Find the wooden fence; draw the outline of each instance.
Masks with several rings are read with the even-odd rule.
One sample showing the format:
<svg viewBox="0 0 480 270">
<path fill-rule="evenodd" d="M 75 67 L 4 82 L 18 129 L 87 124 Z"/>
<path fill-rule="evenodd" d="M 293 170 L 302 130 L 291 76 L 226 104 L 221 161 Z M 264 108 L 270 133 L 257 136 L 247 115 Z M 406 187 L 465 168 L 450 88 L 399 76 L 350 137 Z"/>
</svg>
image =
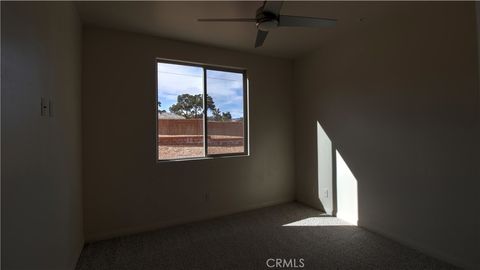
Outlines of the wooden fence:
<svg viewBox="0 0 480 270">
<path fill-rule="evenodd" d="M 158 119 L 158 135 L 203 135 L 203 119 Z M 244 123 L 239 121 L 208 121 L 208 135 L 238 136 L 240 137 L 244 136 Z"/>
</svg>

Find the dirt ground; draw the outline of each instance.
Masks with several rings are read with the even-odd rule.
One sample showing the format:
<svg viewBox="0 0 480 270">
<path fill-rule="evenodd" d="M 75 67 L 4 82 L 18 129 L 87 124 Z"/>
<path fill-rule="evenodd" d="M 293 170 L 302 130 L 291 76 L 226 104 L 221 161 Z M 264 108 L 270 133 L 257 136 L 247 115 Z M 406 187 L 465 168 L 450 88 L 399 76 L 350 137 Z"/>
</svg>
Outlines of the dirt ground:
<svg viewBox="0 0 480 270">
<path fill-rule="evenodd" d="M 204 147 L 202 146 L 197 147 L 187 146 L 159 146 L 159 160 L 172 159 L 187 158 L 204 157 Z M 245 150 L 243 146 L 226 147 L 227 146 L 213 146 L 208 148 L 209 154 L 222 154 L 237 153 L 241 153 Z"/>
</svg>

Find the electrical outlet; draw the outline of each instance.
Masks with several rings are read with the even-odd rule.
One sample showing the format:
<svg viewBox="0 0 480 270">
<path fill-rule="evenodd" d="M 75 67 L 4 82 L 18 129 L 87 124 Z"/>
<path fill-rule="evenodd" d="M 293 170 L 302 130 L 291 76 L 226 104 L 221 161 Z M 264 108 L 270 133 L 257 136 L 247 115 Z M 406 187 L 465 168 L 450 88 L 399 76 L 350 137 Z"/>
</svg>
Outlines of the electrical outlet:
<svg viewBox="0 0 480 270">
<path fill-rule="evenodd" d="M 53 102 L 49 99 L 47 99 L 43 97 L 41 97 L 41 105 L 40 103 L 41 108 L 40 115 L 43 117 L 53 117 L 54 115 L 53 106 Z"/>
<path fill-rule="evenodd" d="M 44 116 L 48 116 L 49 114 L 49 104 L 44 97 L 41 97 L 41 114 L 39 115 Z"/>
<path fill-rule="evenodd" d="M 323 189 L 323 197 L 325 198 L 329 198 L 329 189 Z"/>
</svg>

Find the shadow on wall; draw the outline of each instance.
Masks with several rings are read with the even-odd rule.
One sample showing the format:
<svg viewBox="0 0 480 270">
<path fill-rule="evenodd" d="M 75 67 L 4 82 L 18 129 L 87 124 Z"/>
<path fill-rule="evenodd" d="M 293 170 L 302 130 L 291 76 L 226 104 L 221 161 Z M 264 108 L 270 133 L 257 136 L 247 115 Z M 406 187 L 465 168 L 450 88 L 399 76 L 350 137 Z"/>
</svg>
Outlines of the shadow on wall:
<svg viewBox="0 0 480 270">
<path fill-rule="evenodd" d="M 318 121 L 317 122 L 317 169 L 318 197 L 322 206 L 326 214 L 333 215 L 357 226 L 358 220 L 358 203 L 357 180 L 344 160 L 338 150 L 335 149 L 334 145 Z"/>
</svg>

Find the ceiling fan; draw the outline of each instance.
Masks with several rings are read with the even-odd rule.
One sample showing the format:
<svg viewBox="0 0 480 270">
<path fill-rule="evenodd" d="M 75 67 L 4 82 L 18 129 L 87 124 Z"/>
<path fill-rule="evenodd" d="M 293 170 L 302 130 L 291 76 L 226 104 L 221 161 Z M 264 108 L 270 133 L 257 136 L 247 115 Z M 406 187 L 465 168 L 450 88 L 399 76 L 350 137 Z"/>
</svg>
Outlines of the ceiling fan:
<svg viewBox="0 0 480 270">
<path fill-rule="evenodd" d="M 284 1 L 264 1 L 264 5 L 257 10 L 255 18 L 214 18 L 198 19 L 199 22 L 255 22 L 258 30 L 255 44 L 255 48 L 262 46 L 267 36 L 269 31 L 279 27 L 331 27 L 336 25 L 336 19 L 320 18 L 307 17 L 283 15 L 279 14 Z"/>
</svg>

